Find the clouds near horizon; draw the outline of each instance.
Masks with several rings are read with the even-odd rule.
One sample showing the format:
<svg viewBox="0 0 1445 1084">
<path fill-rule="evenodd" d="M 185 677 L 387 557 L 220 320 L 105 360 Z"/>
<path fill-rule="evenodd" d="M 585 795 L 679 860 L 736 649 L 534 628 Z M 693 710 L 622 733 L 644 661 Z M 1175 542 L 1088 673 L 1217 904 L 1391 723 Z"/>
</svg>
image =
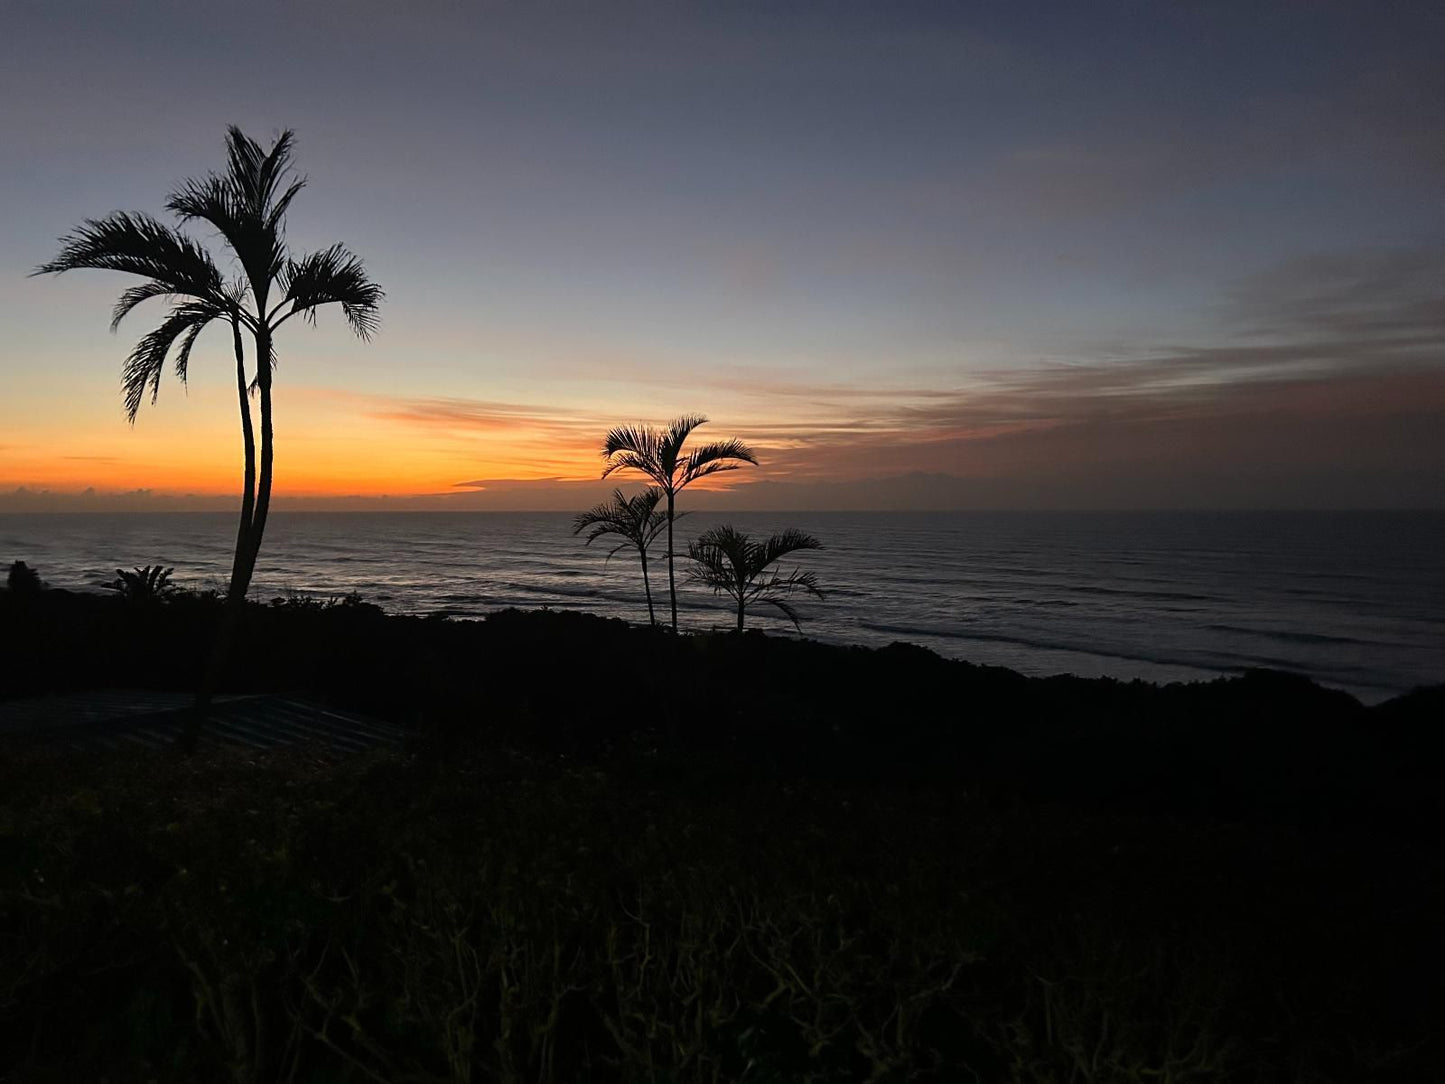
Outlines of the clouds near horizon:
<svg viewBox="0 0 1445 1084">
<path fill-rule="evenodd" d="M 936 475 L 934 489 L 908 489 L 912 502 L 941 507 L 1127 507 L 1189 504 L 1194 493 L 1222 506 L 1438 505 L 1445 473 L 1445 345 L 1445 251 L 1424 249 L 1308 254 L 1241 282 L 1220 301 L 1233 333 L 1210 345 L 1137 348 L 1128 354 L 974 374 L 963 388 L 917 387 L 805 381 L 753 371 L 743 381 L 701 381 L 690 401 L 726 398 L 730 409 L 709 427 L 719 435 L 738 435 L 758 446 L 764 464 L 717 480 L 733 496 L 708 499 L 735 506 L 787 496 L 802 507 L 823 507 L 829 499 L 897 506 L 883 482 L 901 476 Z M 449 478 L 445 487 L 414 496 L 436 506 L 565 507 L 601 494 L 597 449 L 602 432 L 628 417 L 579 403 L 543 404 L 459 398 L 391 398 L 312 389 L 309 398 L 336 397 L 353 417 L 375 426 L 382 441 L 440 442 L 454 454 L 504 467 L 486 476 Z M 67 456 L 104 463 L 113 456 Z"/>
<path fill-rule="evenodd" d="M 287 327 L 278 376 L 278 490 L 287 500 L 432 503 L 565 502 L 596 492 L 600 435 L 613 424 L 699 411 L 761 449 L 763 467 L 727 476 L 707 500 L 977 507 L 1442 504 L 1445 345 L 1445 9 L 1353 3 L 1227 6 L 808 4 L 781 7 L 623 4 L 603 9 L 262 5 L 195 18 L 176 0 L 125 7 L 83 0 L 75 5 L 16 4 L 0 10 L 0 141 L 0 273 L 7 393 L 0 401 L 0 495 L 0 507 L 115 499 L 132 506 L 224 503 L 240 468 L 225 343 L 203 336 L 187 392 L 169 382 L 132 431 L 121 423 L 115 373 L 148 312 L 114 339 L 104 329 L 120 277 L 25 278 L 76 221 L 118 207 L 158 211 L 170 186 L 217 166 L 225 123 L 259 134 L 299 128 L 298 167 L 312 178 L 289 218 L 298 248 L 346 240 L 388 292 L 382 335 L 361 346 L 323 317 L 318 328 Z"/>
</svg>

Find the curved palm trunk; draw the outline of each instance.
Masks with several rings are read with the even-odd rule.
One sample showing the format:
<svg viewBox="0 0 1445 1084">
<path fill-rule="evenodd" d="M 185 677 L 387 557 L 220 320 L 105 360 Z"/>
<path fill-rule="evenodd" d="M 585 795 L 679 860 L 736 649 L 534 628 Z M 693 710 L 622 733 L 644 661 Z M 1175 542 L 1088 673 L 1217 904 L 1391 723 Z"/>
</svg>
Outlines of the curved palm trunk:
<svg viewBox="0 0 1445 1084">
<path fill-rule="evenodd" d="M 246 540 L 244 564 L 239 571 L 235 587 L 243 599 L 253 577 L 268 516 L 274 468 L 274 432 L 272 418 L 272 403 L 271 342 L 269 331 L 256 332 L 257 379 L 260 421 L 259 466 L 252 517 Z"/>
<path fill-rule="evenodd" d="M 675 635 L 678 630 L 677 604 L 675 578 L 674 533 L 674 518 L 675 494 L 670 487 L 667 491 L 667 551 L 668 573 L 672 631 Z"/>
<path fill-rule="evenodd" d="M 256 333 L 257 358 L 261 432 L 260 453 L 260 468 L 246 581 L 248 587 L 259 553 L 268 515 L 272 488 L 274 461 L 274 435 L 272 413 L 272 345 L 270 331 L 264 328 Z"/>
<path fill-rule="evenodd" d="M 647 554 L 646 549 L 641 549 L 640 554 L 646 601 L 648 609 L 650 627 L 656 627 L 656 621 L 653 601 L 650 584 Z"/>
<path fill-rule="evenodd" d="M 177 742 L 187 754 L 195 749 L 212 699 L 240 623 L 252 565 L 251 542 L 256 493 L 256 441 L 250 409 L 248 385 L 244 362 L 244 346 L 238 322 L 233 321 L 233 343 L 244 452 L 243 494 L 233 566 L 220 627 L 188 717 Z"/>
<path fill-rule="evenodd" d="M 246 562 L 245 556 L 248 551 L 254 513 L 256 481 L 256 443 L 250 407 L 248 387 L 244 365 L 244 347 L 238 322 L 233 320 L 233 342 L 237 365 L 238 394 L 245 456 L 242 504 L 233 567 L 227 595 L 228 603 L 244 599 L 250 576 L 245 574 Z"/>
</svg>

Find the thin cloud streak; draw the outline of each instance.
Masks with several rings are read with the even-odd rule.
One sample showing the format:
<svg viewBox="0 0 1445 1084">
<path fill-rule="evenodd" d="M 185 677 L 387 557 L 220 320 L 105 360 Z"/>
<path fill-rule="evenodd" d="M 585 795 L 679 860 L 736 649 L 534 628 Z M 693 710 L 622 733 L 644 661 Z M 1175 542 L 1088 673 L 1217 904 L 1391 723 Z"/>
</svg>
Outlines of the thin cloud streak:
<svg viewBox="0 0 1445 1084">
<path fill-rule="evenodd" d="M 721 488 L 743 491 L 756 481 L 843 481 L 917 469 L 990 476 L 1050 468 L 1042 449 L 1065 449 L 1072 462 L 1145 463 L 1162 457 L 1152 442 L 1208 444 L 1218 463 L 1245 469 L 1247 462 L 1199 434 L 1219 432 L 1251 419 L 1260 426 L 1291 424 L 1323 440 L 1330 425 L 1357 431 L 1387 416 L 1445 415 L 1445 300 L 1439 292 L 1445 252 L 1425 249 L 1322 254 L 1301 258 L 1243 282 L 1227 301 L 1236 330 L 1233 342 L 1140 350 L 1127 359 L 1101 358 L 976 374 L 961 388 L 807 382 L 753 370 L 688 382 L 694 392 L 715 391 L 741 403 L 724 424 L 765 452 L 762 468 L 723 479 Z M 552 450 L 549 462 L 571 466 L 525 482 L 528 486 L 583 482 L 594 476 L 596 441 L 617 416 L 561 406 L 451 399 L 402 401 L 372 408 L 371 416 L 411 427 L 469 436 L 515 434 Z M 477 477 L 458 486 L 499 490 L 514 480 Z M 1427 449 L 1419 466 L 1432 470 Z"/>
</svg>

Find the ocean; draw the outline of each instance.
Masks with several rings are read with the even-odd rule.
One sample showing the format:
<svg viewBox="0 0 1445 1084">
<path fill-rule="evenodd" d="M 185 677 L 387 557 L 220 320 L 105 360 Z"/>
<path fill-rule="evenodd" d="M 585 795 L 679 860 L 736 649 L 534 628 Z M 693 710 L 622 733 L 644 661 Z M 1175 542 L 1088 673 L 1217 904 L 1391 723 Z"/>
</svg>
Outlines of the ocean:
<svg viewBox="0 0 1445 1084">
<path fill-rule="evenodd" d="M 678 523 L 682 540 L 723 519 L 756 534 L 793 526 L 817 535 L 827 549 L 801 555 L 797 564 L 817 571 L 828 598 L 801 601 L 804 635 L 829 642 L 875 645 L 911 641 L 947 656 L 1039 675 L 1066 673 L 1160 682 L 1203 680 L 1259 666 L 1294 671 L 1372 702 L 1445 679 L 1445 512 L 1257 513 L 836 513 L 692 514 Z M 637 561 L 623 552 L 608 561 L 606 538 L 587 548 L 571 531 L 571 515 L 559 513 L 278 513 L 273 515 L 251 593 L 260 600 L 295 592 L 327 597 L 355 592 L 391 612 L 477 617 L 504 607 L 567 608 L 644 622 L 646 613 Z M 26 560 L 53 587 L 100 591 L 118 568 L 158 563 L 175 567 L 174 581 L 186 587 L 222 587 L 229 570 L 235 520 L 229 513 L 0 515 L 0 561 Z M 679 563 L 679 611 L 684 629 L 725 628 L 733 619 L 725 601 L 683 582 Z M 749 616 L 749 625 L 791 636 L 792 625 L 765 606 Z M 654 563 L 654 589 L 660 617 L 666 609 L 665 567 Z"/>
</svg>

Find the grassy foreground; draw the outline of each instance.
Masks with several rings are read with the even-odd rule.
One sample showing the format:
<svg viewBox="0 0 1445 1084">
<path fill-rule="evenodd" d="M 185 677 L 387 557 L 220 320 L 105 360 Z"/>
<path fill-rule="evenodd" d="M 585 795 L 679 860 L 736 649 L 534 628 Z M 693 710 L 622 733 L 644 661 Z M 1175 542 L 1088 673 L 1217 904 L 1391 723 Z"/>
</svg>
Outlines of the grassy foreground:
<svg viewBox="0 0 1445 1084">
<path fill-rule="evenodd" d="M 357 607 L 257 608 L 234 683 L 306 689 L 395 717 L 415 713 L 415 751 L 337 760 L 314 750 L 80 756 L 14 743 L 0 753 L 0 1065 L 18 1080 L 678 1080 L 1287 1081 L 1431 1079 L 1440 1063 L 1442 857 L 1422 814 L 1436 799 L 1414 700 L 1370 711 L 1304 684 L 1263 677 L 1178 690 L 1100 683 L 1037 683 L 908 651 L 858 652 L 751 637 L 702 638 L 664 647 L 689 666 L 663 694 L 693 689 L 694 729 L 626 668 L 649 633 L 566 614 L 504 615 L 476 626 L 388 618 Z M 83 625 L 32 610 L 27 635 L 14 630 L 11 648 L 63 634 L 96 683 L 114 683 L 136 654 L 189 643 L 187 608 L 138 616 L 111 606 Z M 109 656 L 96 649 L 110 620 L 134 630 Z M 921 710 L 951 690 L 950 713 Z M 49 600 L 51 610 L 114 600 Z"/>
</svg>

